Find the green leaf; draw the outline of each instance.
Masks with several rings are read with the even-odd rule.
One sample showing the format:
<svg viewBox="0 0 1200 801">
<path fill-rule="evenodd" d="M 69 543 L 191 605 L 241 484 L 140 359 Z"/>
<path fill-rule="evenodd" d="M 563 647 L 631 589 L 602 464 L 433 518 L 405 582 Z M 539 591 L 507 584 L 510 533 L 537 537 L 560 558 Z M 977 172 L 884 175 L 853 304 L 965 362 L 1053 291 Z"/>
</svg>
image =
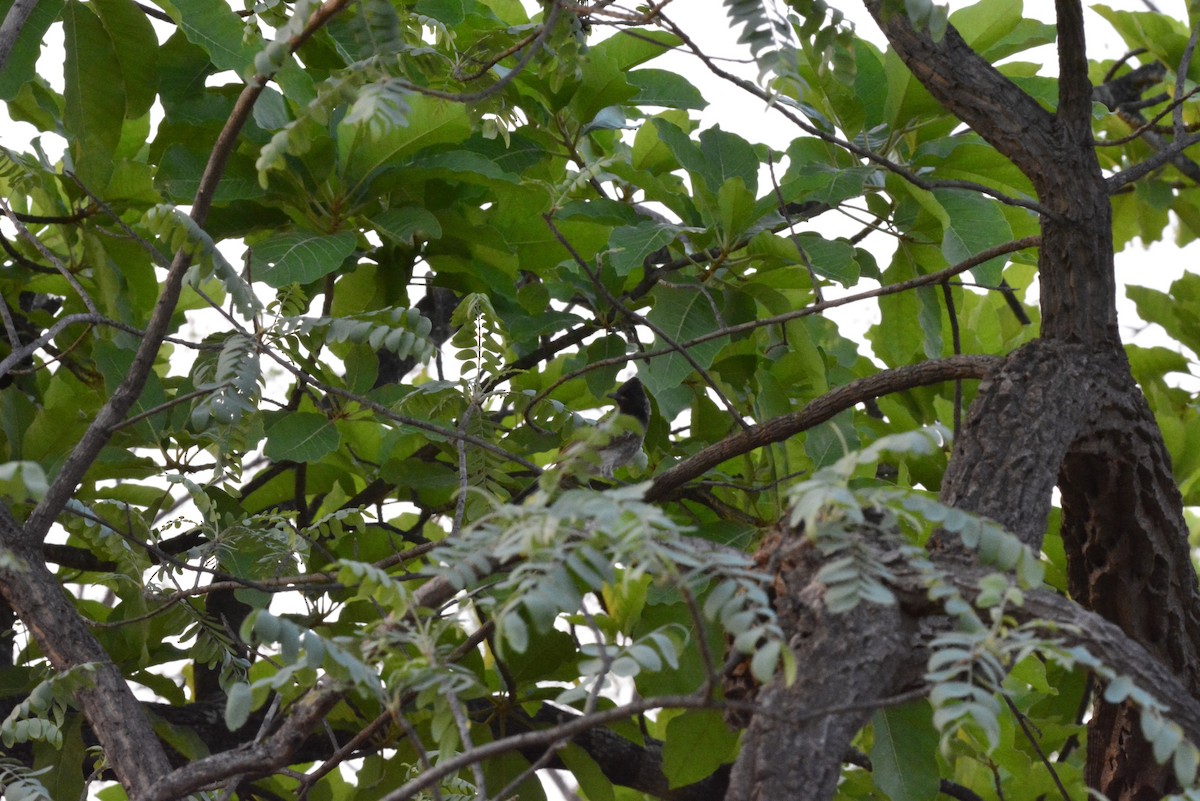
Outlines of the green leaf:
<svg viewBox="0 0 1200 801">
<path fill-rule="evenodd" d="M 463 104 L 419 95 L 408 97 L 408 112 L 403 126 L 389 127 L 378 135 L 369 135 L 365 130 L 352 125 L 338 126 L 346 135 L 338 137 L 339 160 L 346 165 L 347 178 L 354 180 L 364 179 L 385 168 L 406 166 L 417 151 L 434 146 L 465 142 L 472 133 L 471 120 Z"/>
<path fill-rule="evenodd" d="M 178 23 L 188 40 L 202 48 L 209 56 L 213 64 L 220 70 L 232 70 L 241 79 L 253 65 L 256 49 L 254 45 L 245 41 L 245 31 L 242 23 L 229 5 L 221 0 L 172 0 L 166 7 L 167 11 Z"/>
<path fill-rule="evenodd" d="M 831 279 L 847 287 L 857 284 L 860 274 L 854 247 L 844 240 L 830 240 L 814 233 L 801 233 L 792 237 L 792 241 L 804 251 L 812 265 L 813 269 L 819 276 Z"/>
<path fill-rule="evenodd" d="M 241 728 L 246 722 L 252 709 L 253 696 L 250 685 L 244 682 L 237 682 L 228 688 L 225 712 L 225 721 L 227 728 L 231 731 L 235 731 Z"/>
<path fill-rule="evenodd" d="M 286 413 L 266 429 L 266 445 L 263 453 L 274 461 L 290 461 L 305 463 L 317 461 L 337 449 L 340 442 L 340 434 L 332 422 L 322 414 L 300 412 L 296 413 Z"/>
<path fill-rule="evenodd" d="M 655 305 L 648 315 L 649 319 L 677 344 L 681 345 L 690 339 L 713 332 L 719 325 L 713 309 L 711 297 L 701 288 L 672 288 L 660 286 L 654 290 Z M 678 387 L 693 371 L 691 363 L 680 353 L 674 352 L 661 358 L 654 369 L 643 376 L 649 391 L 654 394 Z M 721 340 L 715 340 L 690 347 L 687 352 L 701 368 L 709 367 L 722 346 Z M 662 341 L 657 346 L 665 346 Z"/>
<path fill-rule="evenodd" d="M 723 764 L 731 761 L 735 755 L 738 738 L 725 722 L 721 713 L 715 710 L 689 710 L 671 720 L 667 725 L 663 753 L 663 770 L 672 789 L 694 783 L 710 775 Z"/>
<path fill-rule="evenodd" d="M 18 502 L 36 501 L 44 497 L 49 488 L 47 476 L 39 463 L 26 461 L 0 463 L 0 496 L 9 498 Z"/>
<path fill-rule="evenodd" d="M 611 60 L 623 71 L 627 71 L 679 46 L 682 42 L 677 36 L 658 29 L 646 29 L 632 28 L 625 31 L 626 35 L 608 37 L 591 48 Z"/>
<path fill-rule="evenodd" d="M 389 209 L 379 213 L 370 218 L 370 222 L 383 234 L 395 242 L 413 247 L 415 236 L 419 234 L 425 239 L 439 239 L 443 236 L 440 223 L 432 213 L 421 207 L 407 206 L 401 208 Z"/>
<path fill-rule="evenodd" d="M 679 231 L 679 227 L 654 221 L 646 221 L 634 226 L 622 226 L 614 229 L 610 241 L 609 261 L 619 277 L 625 277 L 636 268 L 641 267 L 649 256 L 672 242 Z"/>
<path fill-rule="evenodd" d="M 617 62 L 609 56 L 604 49 L 595 48 L 590 51 L 582 66 L 582 80 L 568 107 L 578 122 L 591 123 L 601 111 L 607 107 L 622 105 L 638 91 L 627 82 L 625 72 Z"/>
<path fill-rule="evenodd" d="M 922 700 L 898 707 L 886 708 L 876 713 L 872 719 L 874 742 L 870 753 L 873 782 L 880 792 L 893 801 L 931 801 L 938 796 L 940 781 L 936 756 L 939 736 L 932 722 L 932 711 L 928 703 Z"/>
<path fill-rule="evenodd" d="M 726 181 L 732 178 L 740 178 L 747 189 L 753 193 L 757 192 L 759 163 L 751 145 L 744 139 L 736 134 L 722 131 L 718 126 L 704 131 L 700 135 L 700 153 L 705 165 L 704 175 L 711 191 L 717 192 Z"/>
<path fill-rule="evenodd" d="M 91 9 L 74 0 L 70 0 L 64 12 L 65 58 L 65 109 L 63 121 L 76 173 L 82 181 L 94 191 L 98 191 L 106 185 L 112 172 L 114 155 L 120 138 L 126 107 L 125 85 L 122 79 L 121 67 L 112 40 Z"/>
<path fill-rule="evenodd" d="M 987 249 L 1013 240 L 1013 232 L 1006 218 L 995 201 L 973 192 L 940 189 L 934 191 L 933 195 L 945 210 L 949 218 L 942 247 L 943 253 L 950 264 L 956 264 Z M 998 257 L 973 268 L 971 272 L 978 282 L 991 286 L 998 285 L 1006 257 Z"/>
<path fill-rule="evenodd" d="M 261 280 L 275 288 L 280 288 L 293 284 L 305 284 L 316 280 L 338 269 L 349 255 L 354 252 L 358 239 L 353 233 L 345 232 L 330 235 L 307 231 L 276 234 L 253 248 L 251 265 L 255 280 Z"/>
<path fill-rule="evenodd" d="M 717 202 L 722 240 L 727 247 L 731 247 L 749 230 L 759 221 L 759 215 L 754 196 L 738 176 L 726 180 L 720 187 L 717 198 Z"/>
<path fill-rule="evenodd" d="M 91 4 L 98 15 L 114 46 L 126 94 L 125 116 L 130 119 L 139 117 L 148 112 L 153 104 L 158 92 L 158 40 L 146 14 L 139 9 L 131 0 L 91 0 Z"/>
<path fill-rule="evenodd" d="M 666 70 L 654 69 L 643 69 L 633 71 L 627 74 L 627 81 L 638 90 L 636 95 L 627 102 L 631 105 L 646 106 L 660 106 L 668 108 L 701 110 L 708 105 L 698 89 L 683 76 Z"/>
<path fill-rule="evenodd" d="M 449 26 L 459 25 L 467 18 L 468 14 L 474 12 L 475 3 L 471 0 L 419 0 L 415 7 L 417 13 L 429 16 Z"/>
<path fill-rule="evenodd" d="M 558 752 L 564 764 L 578 782 L 589 801 L 615 801 L 616 797 L 612 783 L 592 757 L 578 746 L 572 744 Z"/>
<path fill-rule="evenodd" d="M 58 18 L 65 4 L 63 0 L 39 0 L 17 36 L 0 76 L 0 99 L 11 100 L 17 96 L 19 90 L 34 79 L 36 65 L 47 30 Z M 4 18 L 13 4 L 11 0 L 3 0 L 0 4 L 0 19 Z"/>
</svg>

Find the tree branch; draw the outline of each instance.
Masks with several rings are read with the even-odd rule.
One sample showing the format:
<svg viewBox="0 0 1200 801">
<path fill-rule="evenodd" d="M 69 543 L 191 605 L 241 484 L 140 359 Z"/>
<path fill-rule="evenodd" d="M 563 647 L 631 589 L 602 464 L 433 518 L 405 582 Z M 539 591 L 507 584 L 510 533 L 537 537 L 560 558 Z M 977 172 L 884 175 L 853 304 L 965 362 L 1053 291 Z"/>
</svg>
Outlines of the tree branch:
<svg viewBox="0 0 1200 801">
<path fill-rule="evenodd" d="M 945 381 L 967 378 L 982 379 L 1002 363 L 999 358 L 987 356 L 959 356 L 947 359 L 927 362 L 886 371 L 850 383 L 832 390 L 811 403 L 801 411 L 775 418 L 746 432 L 741 432 L 712 445 L 656 477 L 644 498 L 649 502 L 661 501 L 684 484 L 725 461 L 755 449 L 784 440 L 810 428 L 861 402 L 887 394 Z"/>
</svg>

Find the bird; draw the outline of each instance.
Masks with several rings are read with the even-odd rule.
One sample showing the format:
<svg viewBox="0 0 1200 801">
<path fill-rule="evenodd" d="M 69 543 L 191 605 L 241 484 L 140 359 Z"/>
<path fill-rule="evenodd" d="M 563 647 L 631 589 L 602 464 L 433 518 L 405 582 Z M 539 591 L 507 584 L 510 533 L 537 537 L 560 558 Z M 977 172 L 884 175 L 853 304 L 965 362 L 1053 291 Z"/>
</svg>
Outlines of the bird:
<svg viewBox="0 0 1200 801">
<path fill-rule="evenodd" d="M 641 451 L 650 417 L 650 403 L 642 382 L 634 376 L 607 397 L 617 402 L 617 414 L 605 421 L 600 426 L 608 436 L 607 441 L 598 450 L 598 469 L 602 477 L 611 479 L 615 471 L 631 462 Z"/>
<path fill-rule="evenodd" d="M 649 398 L 640 379 L 634 376 L 607 396 L 616 402 L 616 412 L 581 432 L 577 432 L 574 440 L 562 448 L 554 469 L 543 475 L 542 486 L 549 486 L 545 479 L 550 479 L 553 485 L 559 485 L 566 476 L 583 481 L 592 476 L 613 479 L 615 471 L 633 461 L 640 455 L 651 412 Z M 539 486 L 539 482 L 535 482 L 511 499 L 510 503 L 519 503 Z M 577 483 L 573 479 L 568 485 Z"/>
</svg>

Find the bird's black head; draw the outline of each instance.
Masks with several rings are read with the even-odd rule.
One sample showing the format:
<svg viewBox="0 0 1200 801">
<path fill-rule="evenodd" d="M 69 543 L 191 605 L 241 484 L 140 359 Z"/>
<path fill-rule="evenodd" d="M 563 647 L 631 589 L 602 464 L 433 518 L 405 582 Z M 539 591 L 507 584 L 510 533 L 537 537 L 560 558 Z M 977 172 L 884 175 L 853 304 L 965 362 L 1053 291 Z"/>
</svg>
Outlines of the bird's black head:
<svg viewBox="0 0 1200 801">
<path fill-rule="evenodd" d="M 620 413 L 633 417 L 644 424 L 648 423 L 650 415 L 650 404 L 642 383 L 638 378 L 634 377 L 628 380 L 609 396 L 616 401 Z"/>
</svg>

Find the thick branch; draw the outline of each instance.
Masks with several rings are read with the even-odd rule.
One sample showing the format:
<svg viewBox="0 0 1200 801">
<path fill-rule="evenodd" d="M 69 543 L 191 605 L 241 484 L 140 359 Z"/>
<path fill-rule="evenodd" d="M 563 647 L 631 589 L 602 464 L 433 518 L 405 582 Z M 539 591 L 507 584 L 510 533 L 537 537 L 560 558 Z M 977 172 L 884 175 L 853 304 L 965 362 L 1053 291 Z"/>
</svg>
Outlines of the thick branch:
<svg viewBox="0 0 1200 801">
<path fill-rule="evenodd" d="M 1089 80 L 1082 7 L 1079 0 L 1056 0 L 1059 68 L 1059 103 L 1056 115 L 1058 125 L 1073 141 L 1090 143 L 1092 138 L 1091 118 L 1092 88 Z"/>
<path fill-rule="evenodd" d="M 0 593 L 24 623 L 53 667 L 60 671 L 90 664 L 93 668 L 94 686 L 78 692 L 78 700 L 93 730 L 100 734 L 108 761 L 113 765 L 125 787 L 141 790 L 152 786 L 170 769 L 165 754 L 140 704 L 130 691 L 121 672 L 95 638 L 42 560 L 40 552 L 29 543 L 17 544 L 16 522 L 5 507 L 0 505 L 0 542 L 15 543 L 7 548 L 0 544 Z"/>
<path fill-rule="evenodd" d="M 896 12 L 883 19 L 879 0 L 865 1 L 904 63 L 938 101 L 1011 160 L 1033 183 L 1044 211 L 1042 246 L 1039 256 L 1043 336 L 1099 346 L 1117 346 L 1120 340 L 1116 325 L 1110 210 L 1105 183 L 1094 151 L 1090 126 L 1090 97 L 1082 35 L 1082 22 L 1071 15 L 1078 2 L 1060 0 L 1066 17 L 1066 30 L 1060 41 L 1063 86 L 1062 97 L 1069 105 L 1054 117 L 969 48 L 951 26 L 940 43 L 915 30 L 905 14 Z"/>
<path fill-rule="evenodd" d="M 138 801 L 175 801 L 209 784 L 236 775 L 260 776 L 286 765 L 312 731 L 316 729 L 342 698 L 344 693 L 336 688 L 322 688 L 309 693 L 298 701 L 278 729 L 269 736 L 230 750 L 188 764 L 159 779 L 138 797 Z"/>
<path fill-rule="evenodd" d="M 725 461 L 758 448 L 782 441 L 812 427 L 861 402 L 891 393 L 956 379 L 981 379 L 1000 364 L 999 358 L 985 356 L 959 356 L 885 371 L 850 383 L 830 391 L 800 411 L 778 417 L 712 445 L 656 477 L 646 495 L 647 502 L 658 502 L 686 483 Z"/>
<path fill-rule="evenodd" d="M 971 49 L 951 25 L 942 40 L 935 43 L 927 34 L 916 31 L 904 11 L 891 12 L 884 20 L 881 0 L 865 0 L 865 4 L 902 60 L 934 98 L 1016 164 L 1037 186 L 1039 173 L 1045 169 L 1037 142 L 1049 142 L 1055 137 L 1053 117 L 1033 99 Z"/>
</svg>

